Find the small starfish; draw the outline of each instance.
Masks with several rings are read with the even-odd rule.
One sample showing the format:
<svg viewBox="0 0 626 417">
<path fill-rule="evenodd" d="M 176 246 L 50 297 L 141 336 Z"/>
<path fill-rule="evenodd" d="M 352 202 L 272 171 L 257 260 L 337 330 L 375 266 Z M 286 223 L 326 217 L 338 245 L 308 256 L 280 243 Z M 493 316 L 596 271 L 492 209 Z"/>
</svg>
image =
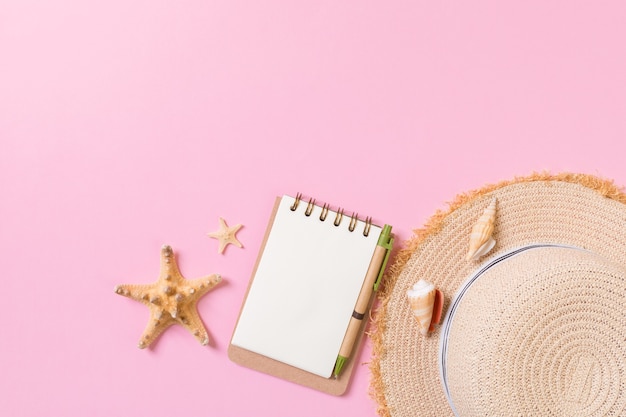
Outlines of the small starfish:
<svg viewBox="0 0 626 417">
<path fill-rule="evenodd" d="M 119 285 L 114 288 L 116 293 L 133 299 L 142 303 L 150 308 L 150 320 L 137 346 L 142 349 L 148 347 L 165 329 L 174 324 L 180 324 L 188 330 L 205 346 L 209 343 L 208 334 L 197 311 L 197 303 L 199 299 L 221 281 L 221 276 L 217 274 L 193 280 L 186 280 L 180 272 L 171 247 L 165 244 L 161 250 L 161 261 L 160 274 L 158 280 L 152 284 L 138 285 L 129 284 Z"/>
<path fill-rule="evenodd" d="M 236 234 L 242 226 L 240 223 L 232 227 L 228 227 L 225 220 L 221 217 L 219 218 L 220 224 L 220 230 L 214 232 L 208 233 L 208 236 L 215 238 L 219 240 L 219 244 L 218 253 L 222 254 L 225 248 L 229 244 L 233 244 L 240 248 L 243 246 L 236 237 Z"/>
</svg>

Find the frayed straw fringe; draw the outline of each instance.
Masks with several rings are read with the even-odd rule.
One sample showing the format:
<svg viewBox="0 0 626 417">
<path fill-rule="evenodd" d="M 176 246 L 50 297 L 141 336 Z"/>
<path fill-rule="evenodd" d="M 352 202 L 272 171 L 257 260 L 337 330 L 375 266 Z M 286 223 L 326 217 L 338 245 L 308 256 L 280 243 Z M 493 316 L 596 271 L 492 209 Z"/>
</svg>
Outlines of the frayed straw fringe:
<svg viewBox="0 0 626 417">
<path fill-rule="evenodd" d="M 495 190 L 512 184 L 539 181 L 556 181 L 579 184 L 596 191 L 603 196 L 622 203 L 626 205 L 626 194 L 610 180 L 599 178 L 591 175 L 570 173 L 551 174 L 547 172 L 543 172 L 524 177 L 519 177 L 494 184 L 487 185 L 479 189 L 458 195 L 449 205 L 447 210 L 438 210 L 426 223 L 423 228 L 415 229 L 412 237 L 404 243 L 404 247 L 394 256 L 393 262 L 385 273 L 382 289 L 378 292 L 378 301 L 369 334 L 373 342 L 372 359 L 369 365 L 371 374 L 370 389 L 370 396 L 378 403 L 377 412 L 382 417 L 391 417 L 391 412 L 388 407 L 385 396 L 384 387 L 380 366 L 380 359 L 384 353 L 384 345 L 383 334 L 386 330 L 384 320 L 391 292 L 403 268 L 419 245 L 430 236 L 435 234 L 442 228 L 445 218 L 460 207 L 478 198 Z"/>
</svg>

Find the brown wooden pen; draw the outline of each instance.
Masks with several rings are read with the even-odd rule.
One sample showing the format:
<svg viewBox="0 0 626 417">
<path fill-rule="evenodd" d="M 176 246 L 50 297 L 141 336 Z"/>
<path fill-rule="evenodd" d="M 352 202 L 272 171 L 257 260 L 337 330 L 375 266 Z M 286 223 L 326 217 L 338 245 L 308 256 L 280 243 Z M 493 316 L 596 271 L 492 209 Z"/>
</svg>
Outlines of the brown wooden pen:
<svg viewBox="0 0 626 417">
<path fill-rule="evenodd" d="M 386 266 L 387 260 L 393 244 L 390 225 L 385 225 L 382 231 L 376 246 L 361 289 L 343 341 L 340 349 L 333 373 L 335 377 L 339 376 L 343 367 L 348 360 L 351 354 L 357 338 L 360 333 L 361 325 L 371 299 L 372 294 L 377 288 Z"/>
</svg>

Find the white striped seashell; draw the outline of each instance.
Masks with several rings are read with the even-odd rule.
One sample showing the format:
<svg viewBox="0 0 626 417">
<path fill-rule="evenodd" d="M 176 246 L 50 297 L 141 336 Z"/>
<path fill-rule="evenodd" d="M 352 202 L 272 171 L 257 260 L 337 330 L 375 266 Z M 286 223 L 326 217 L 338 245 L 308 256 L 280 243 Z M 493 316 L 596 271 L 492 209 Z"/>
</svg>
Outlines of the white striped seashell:
<svg viewBox="0 0 626 417">
<path fill-rule="evenodd" d="M 492 236 L 494 230 L 494 226 L 496 214 L 496 198 L 494 197 L 489 205 L 478 219 L 471 232 L 468 252 L 466 256 L 466 260 L 470 260 L 477 259 L 490 251 L 494 247 L 496 242 Z"/>
<path fill-rule="evenodd" d="M 428 333 L 433 313 L 433 308 L 435 300 L 435 295 L 436 291 L 433 284 L 422 279 L 420 279 L 411 289 L 407 291 L 407 295 L 410 305 L 419 327 L 420 333 L 425 336 Z"/>
</svg>

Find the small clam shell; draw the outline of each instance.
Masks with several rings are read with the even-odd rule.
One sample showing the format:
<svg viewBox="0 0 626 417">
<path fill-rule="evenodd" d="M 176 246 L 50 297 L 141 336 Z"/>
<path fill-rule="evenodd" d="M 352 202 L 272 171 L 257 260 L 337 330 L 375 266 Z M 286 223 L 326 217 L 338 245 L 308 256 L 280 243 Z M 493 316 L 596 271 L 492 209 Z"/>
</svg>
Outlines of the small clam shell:
<svg viewBox="0 0 626 417">
<path fill-rule="evenodd" d="M 471 232 L 468 252 L 466 256 L 466 260 L 476 259 L 488 253 L 494 246 L 496 242 L 492 236 L 494 230 L 494 226 L 496 214 L 496 198 L 494 197 L 489 205 L 478 219 Z"/>
<path fill-rule="evenodd" d="M 433 308 L 435 301 L 436 290 L 433 284 L 424 280 L 419 280 L 411 289 L 407 291 L 407 295 L 409 303 L 419 326 L 420 333 L 423 335 L 427 334 L 429 330 L 433 313 Z"/>
</svg>

